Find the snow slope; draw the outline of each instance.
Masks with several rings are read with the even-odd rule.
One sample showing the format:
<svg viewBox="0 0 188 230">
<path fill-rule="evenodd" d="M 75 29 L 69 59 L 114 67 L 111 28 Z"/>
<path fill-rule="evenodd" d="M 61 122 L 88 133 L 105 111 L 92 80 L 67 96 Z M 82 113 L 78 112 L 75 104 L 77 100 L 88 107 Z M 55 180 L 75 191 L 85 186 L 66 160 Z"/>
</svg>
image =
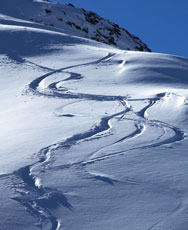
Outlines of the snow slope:
<svg viewBox="0 0 188 230">
<path fill-rule="evenodd" d="M 20 20 L 25 20 L 48 26 L 53 30 L 53 29 L 70 34 L 88 38 L 101 42 L 115 46 L 119 48 L 124 49 L 146 51 L 151 51 L 139 38 L 131 34 L 126 30 L 120 27 L 116 24 L 109 21 L 92 12 L 81 9 L 75 8 L 72 4 L 64 5 L 54 3 L 46 1 L 38 0 L 18 0 L 14 1 L 10 0 L 0 1 L 1 14 L 8 16 L 10 16 L 3 19 L 7 22 L 6 23 L 11 21 L 11 17 L 15 17 L 20 19 L 16 21 L 20 24 L 18 25 L 24 24 L 24 22 Z M 32 26 L 31 22 L 28 26 Z M 26 22 L 27 24 L 30 22 Z"/>
<path fill-rule="evenodd" d="M 31 8 L 38 4 L 45 4 L 41 1 L 16 0 L 11 8 L 7 1 L 0 4 L 1 13 L 0 36 L 0 121 L 1 125 L 0 140 L 0 230 L 14 229 L 25 230 L 35 230 L 39 229 L 48 230 L 146 230 L 183 230 L 187 230 L 188 188 L 187 174 L 188 170 L 187 140 L 188 124 L 187 118 L 188 110 L 188 93 L 187 89 L 188 79 L 188 62 L 186 58 L 154 53 L 131 51 L 124 50 L 74 35 L 65 28 L 63 32 L 57 28 L 50 27 L 19 17 L 17 9 Z M 46 2 L 51 7 L 56 5 Z M 24 8 L 20 8 L 20 4 L 24 4 Z"/>
</svg>

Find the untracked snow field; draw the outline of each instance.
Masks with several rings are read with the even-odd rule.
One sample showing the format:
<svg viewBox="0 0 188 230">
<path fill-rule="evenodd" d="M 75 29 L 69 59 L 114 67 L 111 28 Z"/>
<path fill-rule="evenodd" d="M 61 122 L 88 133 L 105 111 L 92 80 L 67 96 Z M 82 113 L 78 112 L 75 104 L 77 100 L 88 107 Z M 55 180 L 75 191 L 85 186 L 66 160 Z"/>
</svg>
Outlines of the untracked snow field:
<svg viewBox="0 0 188 230">
<path fill-rule="evenodd" d="M 188 126 L 188 62 L 186 58 L 154 53 L 121 50 L 83 38 L 76 37 L 68 34 L 42 28 L 42 26 L 30 22 L 31 26 L 15 25 L 16 19 L 8 19 L 2 16 L 4 22 L 0 26 L 0 125 L 1 129 L 0 136 L 0 230 L 16 229 L 21 230 L 115 230 L 188 230 L 188 144 L 187 140 Z"/>
</svg>

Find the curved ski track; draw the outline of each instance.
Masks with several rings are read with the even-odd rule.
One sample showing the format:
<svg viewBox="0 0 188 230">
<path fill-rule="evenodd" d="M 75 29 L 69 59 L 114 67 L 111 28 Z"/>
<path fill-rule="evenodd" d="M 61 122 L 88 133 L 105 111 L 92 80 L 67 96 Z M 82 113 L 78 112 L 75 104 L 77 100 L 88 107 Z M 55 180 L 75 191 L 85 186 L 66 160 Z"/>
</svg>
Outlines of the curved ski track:
<svg viewBox="0 0 188 230">
<path fill-rule="evenodd" d="M 60 191 L 44 187 L 40 183 L 40 179 L 32 175 L 32 169 L 39 165 L 42 168 L 45 163 L 50 161 L 53 154 L 53 151 L 58 149 L 65 150 L 78 142 L 83 142 L 89 139 L 96 138 L 103 138 L 105 132 L 111 131 L 110 120 L 116 118 L 121 115 L 121 119 L 126 119 L 134 122 L 136 130 L 132 132 L 132 134 L 122 137 L 117 141 L 101 148 L 103 149 L 134 138 L 136 138 L 144 133 L 147 126 L 154 126 L 162 130 L 162 135 L 156 138 L 151 144 L 149 143 L 143 146 L 138 146 L 128 149 L 111 153 L 98 157 L 93 157 L 97 152 L 91 153 L 90 159 L 78 162 L 68 165 L 63 165 L 52 168 L 53 170 L 57 169 L 62 169 L 76 165 L 83 166 L 113 157 L 138 149 L 153 148 L 183 140 L 186 137 L 183 131 L 166 123 L 155 120 L 149 120 L 145 115 L 148 109 L 152 107 L 158 100 L 165 96 L 165 93 L 157 95 L 156 98 L 150 99 L 144 99 L 150 103 L 137 113 L 133 110 L 131 106 L 128 106 L 134 99 L 128 99 L 124 96 L 115 96 L 83 94 L 78 94 L 72 93 L 66 89 L 58 89 L 57 85 L 60 81 L 52 83 L 44 90 L 38 90 L 38 87 L 41 81 L 59 72 L 67 73 L 71 76 L 61 81 L 76 80 L 80 80 L 84 77 L 77 73 L 68 71 L 69 69 L 73 69 L 77 67 L 92 65 L 96 65 L 100 63 L 105 63 L 111 60 L 116 54 L 110 53 L 102 59 L 93 62 L 70 66 L 56 70 L 53 70 L 37 78 L 29 84 L 27 91 L 29 91 L 38 96 L 56 97 L 62 99 L 67 98 L 101 101 L 118 101 L 125 107 L 122 111 L 109 116 L 103 117 L 98 125 L 94 128 L 82 133 L 76 134 L 66 140 L 47 147 L 40 150 L 39 155 L 39 159 L 33 164 L 20 169 L 13 173 L 14 178 L 13 187 L 17 194 L 13 199 L 21 203 L 34 218 L 36 219 L 37 225 L 40 229 L 44 229 L 57 230 L 62 229 L 61 224 L 53 213 L 53 209 L 58 208 L 59 204 L 71 210 L 73 208 L 64 194 Z M 166 135 L 166 129 L 171 129 L 174 133 L 175 136 L 159 140 Z M 137 119 L 128 119 L 125 115 L 129 112 L 133 113 Z M 18 190 L 19 184 L 22 184 L 22 191 Z M 135 99 L 141 101 L 142 99 Z"/>
</svg>

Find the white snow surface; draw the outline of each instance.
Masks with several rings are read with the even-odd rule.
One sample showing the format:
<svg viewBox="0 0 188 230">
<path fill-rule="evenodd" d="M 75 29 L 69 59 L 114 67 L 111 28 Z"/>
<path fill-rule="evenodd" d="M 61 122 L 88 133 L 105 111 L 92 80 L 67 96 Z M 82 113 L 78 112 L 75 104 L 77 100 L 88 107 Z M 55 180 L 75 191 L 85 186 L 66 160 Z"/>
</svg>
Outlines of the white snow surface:
<svg viewBox="0 0 188 230">
<path fill-rule="evenodd" d="M 27 9 L 36 9 L 36 4 L 54 9 L 62 6 L 45 1 L 15 0 L 11 9 L 8 0 L 0 3 L 1 21 L 0 28 L 0 128 L 0 230 L 16 229 L 21 230 L 89 230 L 187 230 L 188 190 L 188 164 L 187 143 L 188 123 L 187 117 L 188 111 L 188 62 L 186 58 L 162 54 L 124 50 L 75 35 L 66 28 L 63 32 L 58 28 L 53 28 L 19 17 L 20 11 L 27 15 Z M 78 9 L 66 6 L 71 12 Z"/>
</svg>

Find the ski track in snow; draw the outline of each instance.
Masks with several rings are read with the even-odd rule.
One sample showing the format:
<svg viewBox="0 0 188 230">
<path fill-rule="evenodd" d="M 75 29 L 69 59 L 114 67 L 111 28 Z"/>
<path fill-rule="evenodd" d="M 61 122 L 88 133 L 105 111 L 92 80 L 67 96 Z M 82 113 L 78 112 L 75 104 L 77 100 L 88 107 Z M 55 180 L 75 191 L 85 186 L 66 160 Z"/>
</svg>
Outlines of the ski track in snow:
<svg viewBox="0 0 188 230">
<path fill-rule="evenodd" d="M 82 93 L 76 94 L 65 89 L 65 91 L 58 89 L 57 85 L 60 81 L 52 83 L 46 88 L 42 90 L 39 89 L 39 84 L 45 79 L 57 73 L 67 73 L 71 76 L 61 81 L 80 80 L 85 77 L 72 71 L 74 68 L 83 66 L 95 65 L 108 62 L 117 54 L 114 53 L 110 53 L 102 59 L 93 62 L 61 68 L 57 70 L 45 69 L 51 71 L 37 78 L 29 84 L 26 93 L 32 92 L 34 94 L 38 96 L 56 97 L 62 99 L 76 99 L 102 101 L 119 101 L 124 107 L 123 111 L 102 118 L 99 124 L 93 128 L 83 133 L 78 133 L 67 139 L 66 140 L 47 147 L 40 150 L 39 154 L 40 156 L 39 160 L 32 164 L 18 170 L 14 172 L 13 176 L 15 176 L 13 184 L 13 187 L 17 194 L 13 199 L 21 203 L 36 220 L 38 228 L 47 229 L 45 226 L 52 230 L 62 229 L 61 224 L 53 213 L 53 209 L 57 208 L 61 205 L 71 210 L 73 207 L 62 191 L 58 191 L 53 189 L 47 188 L 40 184 L 40 178 L 36 177 L 32 174 L 32 169 L 41 164 L 41 169 L 46 163 L 50 164 L 50 161 L 53 155 L 54 150 L 69 148 L 79 142 L 83 142 L 89 139 L 96 138 L 103 138 L 105 132 L 109 132 L 111 129 L 110 121 L 115 118 L 121 115 L 121 118 L 133 121 L 136 129 L 130 134 L 121 138 L 113 143 L 104 146 L 98 150 L 90 154 L 90 158 L 83 161 L 79 161 L 68 165 L 52 166 L 51 170 L 57 170 L 71 167 L 77 165 L 83 167 L 90 164 L 124 154 L 128 154 L 132 151 L 138 149 L 142 149 L 158 147 L 164 145 L 173 143 L 185 139 L 185 133 L 181 130 L 166 123 L 158 120 L 150 120 L 146 115 L 148 109 L 152 107 L 155 103 L 163 98 L 165 94 L 156 95 L 156 98 L 144 100 L 149 104 L 138 112 L 134 112 L 131 106 L 129 106 L 134 99 L 128 99 L 124 96 L 115 96 L 83 94 Z M 129 140 L 143 135 L 146 128 L 151 126 L 162 130 L 162 134 L 154 139 L 152 143 L 146 143 L 146 144 L 115 152 L 109 153 L 107 155 L 95 157 L 98 151 L 104 150 L 106 148 Z M 96 179 L 112 184 L 117 180 L 104 175 L 92 174 L 87 172 Z M 129 112 L 134 114 L 136 118 L 134 119 L 126 118 L 125 115 Z M 171 137 L 167 137 L 167 130 L 171 130 L 175 135 Z M 23 184 L 22 191 L 19 190 L 19 184 Z M 156 223 L 149 229 L 152 229 L 158 224 Z M 136 183 L 132 181 L 127 181 L 127 183 Z M 138 101 L 143 101 L 143 99 L 135 99 Z M 41 68 L 45 68 L 41 66 L 37 66 Z M 71 72 L 67 71 L 71 69 Z"/>
</svg>

